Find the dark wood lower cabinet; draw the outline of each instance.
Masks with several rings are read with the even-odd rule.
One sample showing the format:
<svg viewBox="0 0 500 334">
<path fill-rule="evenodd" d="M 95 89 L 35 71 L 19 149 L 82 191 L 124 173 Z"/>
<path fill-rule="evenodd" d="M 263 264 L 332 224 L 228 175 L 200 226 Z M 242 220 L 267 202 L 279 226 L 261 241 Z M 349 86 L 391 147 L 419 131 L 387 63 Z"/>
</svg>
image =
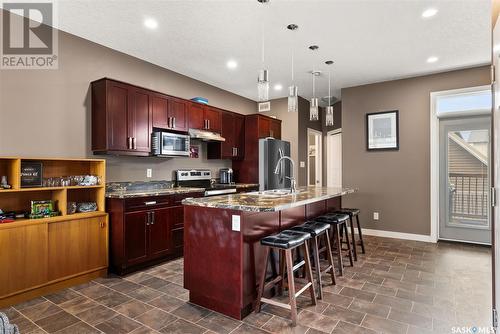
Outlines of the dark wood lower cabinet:
<svg viewBox="0 0 500 334">
<path fill-rule="evenodd" d="M 124 248 L 126 265 L 132 265 L 144 262 L 148 257 L 148 238 L 147 217 L 146 213 L 142 211 L 129 213 L 124 214 L 124 225 L 123 232 L 124 244 L 130 246 Z"/>
<path fill-rule="evenodd" d="M 110 271 L 121 275 L 132 272 L 150 265 L 182 256 L 183 252 L 184 213 L 181 201 L 187 197 L 199 197 L 204 193 L 187 193 L 189 194 L 124 199 L 112 198 L 107 198 L 107 208 L 110 215 Z"/>
</svg>

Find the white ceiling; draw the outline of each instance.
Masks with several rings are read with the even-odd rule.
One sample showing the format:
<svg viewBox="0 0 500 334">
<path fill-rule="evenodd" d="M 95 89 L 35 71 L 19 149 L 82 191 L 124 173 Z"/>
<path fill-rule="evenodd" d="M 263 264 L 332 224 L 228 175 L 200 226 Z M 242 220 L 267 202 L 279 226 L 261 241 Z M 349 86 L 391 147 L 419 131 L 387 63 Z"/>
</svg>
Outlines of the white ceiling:
<svg viewBox="0 0 500 334">
<path fill-rule="evenodd" d="M 291 54 L 292 40 L 295 47 L 295 76 L 300 96 L 311 97 L 311 71 L 315 58 L 320 70 L 326 71 L 325 60 L 333 59 L 335 96 L 340 95 L 340 88 L 461 68 L 490 63 L 490 0 L 338 0 L 324 1 L 305 0 L 299 1 L 271 0 L 265 7 L 255 0 L 182 0 L 121 1 L 99 0 L 58 0 L 58 25 L 63 30 L 251 99 L 256 99 L 256 77 L 260 66 L 261 40 L 261 20 L 265 19 L 266 41 L 266 61 L 270 74 L 271 86 L 279 82 L 285 88 L 280 92 L 271 91 L 271 98 L 286 96 L 287 87 L 291 81 Z M 318 79 L 317 96 L 328 95 L 326 75 Z M 159 24 L 157 30 L 150 30 L 143 26 L 144 18 L 155 18 Z M 430 19 L 422 19 L 421 12 L 430 7 L 438 9 L 438 14 Z M 237 70 L 229 70 L 225 64 L 231 58 L 238 62 Z M 299 24 L 299 31 L 291 32 L 285 28 L 290 23 Z M 439 61 L 432 64 L 425 62 L 429 56 L 439 56 Z M 315 55 L 307 47 L 312 44 L 320 45 Z"/>
</svg>

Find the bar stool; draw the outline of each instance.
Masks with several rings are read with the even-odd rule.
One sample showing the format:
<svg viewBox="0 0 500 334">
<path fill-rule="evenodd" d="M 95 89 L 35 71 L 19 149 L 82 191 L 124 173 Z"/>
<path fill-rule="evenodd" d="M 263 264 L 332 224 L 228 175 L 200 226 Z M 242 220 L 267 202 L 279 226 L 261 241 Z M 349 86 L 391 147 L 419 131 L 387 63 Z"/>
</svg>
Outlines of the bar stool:
<svg viewBox="0 0 500 334">
<path fill-rule="evenodd" d="M 312 242 L 314 266 L 317 279 L 318 289 L 318 298 L 323 299 L 322 283 L 322 279 L 321 275 L 324 273 L 330 272 L 332 281 L 332 285 L 336 285 L 335 270 L 334 263 L 332 254 L 331 243 L 329 234 L 330 224 L 321 222 L 310 221 L 290 229 L 293 230 L 304 232 L 311 234 Z M 320 254 L 324 253 L 325 251 L 327 255 L 328 265 L 325 269 L 321 269 L 320 260 Z M 319 248 L 319 242 L 321 237 L 324 237 L 324 242 L 326 246 L 320 249 Z"/>
<path fill-rule="evenodd" d="M 343 256 L 342 251 L 344 250 L 342 246 L 342 242 L 341 235 L 344 230 L 347 241 L 347 248 L 350 265 L 353 266 L 353 254 L 351 249 L 351 245 L 349 241 L 349 237 L 347 231 L 347 227 L 346 223 L 350 216 L 346 214 L 330 213 L 325 215 L 317 217 L 313 220 L 330 224 L 333 229 L 333 233 L 335 237 L 336 247 L 338 259 L 339 273 L 342 277 L 344 272 L 343 260 Z"/>
<path fill-rule="evenodd" d="M 357 252 L 356 245 L 360 244 L 361 248 L 362 254 L 365 254 L 365 250 L 361 227 L 360 223 L 359 218 L 360 209 L 354 208 L 343 208 L 335 212 L 337 213 L 348 214 L 350 219 L 351 233 L 354 252 L 354 257 L 357 262 Z M 359 241 L 360 242 L 356 243 L 354 233 L 354 221 L 353 217 L 355 216 L 356 217 L 356 221 L 357 225 Z"/>
<path fill-rule="evenodd" d="M 309 289 L 313 305 L 316 305 L 316 297 L 313 283 L 308 242 L 312 235 L 304 232 L 290 230 L 286 230 L 278 234 L 265 237 L 261 239 L 261 245 L 266 246 L 265 257 L 265 262 L 261 274 L 257 300 L 255 310 L 256 314 L 260 312 L 262 302 L 283 308 L 291 311 L 292 326 L 296 326 L 297 318 L 297 311 L 296 298 Z M 280 291 L 281 293 L 284 281 L 284 274 L 283 257 L 286 262 L 286 272 L 288 284 L 289 296 L 289 304 L 282 303 L 268 298 L 263 297 L 264 292 L 280 283 Z M 280 272 L 277 277 L 273 277 L 272 280 L 266 283 L 266 275 L 269 255 L 271 249 L 277 249 L 280 255 L 280 268 Z M 295 291 L 294 272 L 305 265 L 307 282 L 298 292 Z M 303 260 L 294 265 L 292 257 L 292 250 L 302 246 L 305 255 Z"/>
</svg>

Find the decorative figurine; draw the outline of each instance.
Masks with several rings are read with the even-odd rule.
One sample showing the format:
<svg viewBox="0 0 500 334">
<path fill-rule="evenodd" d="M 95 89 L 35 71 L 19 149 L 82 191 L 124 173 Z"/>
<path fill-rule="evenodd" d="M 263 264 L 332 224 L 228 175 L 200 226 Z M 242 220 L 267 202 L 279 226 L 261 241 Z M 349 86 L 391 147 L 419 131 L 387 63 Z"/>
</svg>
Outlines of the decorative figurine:
<svg viewBox="0 0 500 334">
<path fill-rule="evenodd" d="M 8 176 L 2 176 L 0 182 L 0 188 L 6 189 L 10 189 L 12 187 L 8 184 L 7 177 Z"/>
</svg>

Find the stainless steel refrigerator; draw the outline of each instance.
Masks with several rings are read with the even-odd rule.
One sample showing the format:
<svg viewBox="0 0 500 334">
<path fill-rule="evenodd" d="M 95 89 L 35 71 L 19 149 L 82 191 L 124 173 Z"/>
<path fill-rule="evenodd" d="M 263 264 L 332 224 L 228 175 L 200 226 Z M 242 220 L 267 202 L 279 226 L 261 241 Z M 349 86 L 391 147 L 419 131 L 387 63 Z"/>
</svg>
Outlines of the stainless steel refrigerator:
<svg viewBox="0 0 500 334">
<path fill-rule="evenodd" d="M 290 169 L 291 167 L 289 161 L 284 160 L 280 163 L 279 174 L 274 174 L 277 163 L 281 156 L 290 156 L 290 142 L 286 141 L 278 140 L 271 138 L 259 139 L 259 180 L 260 190 L 281 189 L 286 188 L 290 188 L 291 182 L 286 176 L 290 176 Z"/>
</svg>

